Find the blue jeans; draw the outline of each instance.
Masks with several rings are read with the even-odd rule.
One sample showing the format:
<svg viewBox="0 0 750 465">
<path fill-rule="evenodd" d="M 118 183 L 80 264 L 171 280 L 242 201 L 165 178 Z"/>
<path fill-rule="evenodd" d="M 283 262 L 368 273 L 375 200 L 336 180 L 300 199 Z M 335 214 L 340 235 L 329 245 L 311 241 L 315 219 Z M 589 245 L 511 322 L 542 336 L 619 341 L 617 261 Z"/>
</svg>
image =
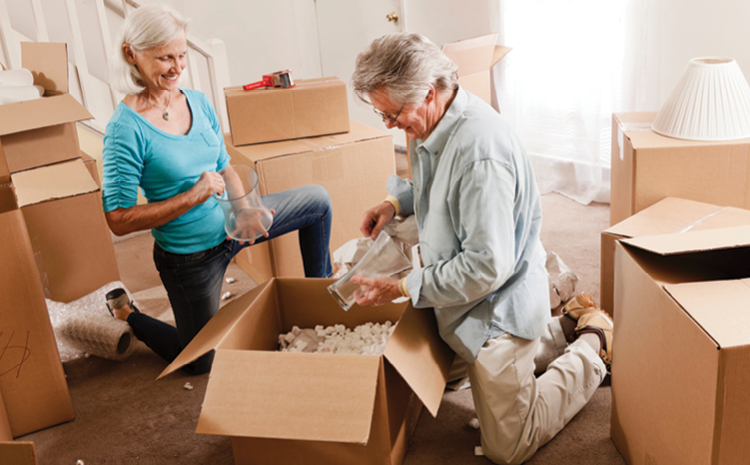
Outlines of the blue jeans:
<svg viewBox="0 0 750 465">
<path fill-rule="evenodd" d="M 176 254 L 165 251 L 155 243 L 153 254 L 155 264 L 167 292 L 175 317 L 176 327 L 141 313 L 132 313 L 127 320 L 136 336 L 169 364 L 219 310 L 222 284 L 226 270 L 232 258 L 248 244 L 241 244 L 234 240 L 228 239 L 215 247 L 193 254 Z M 295 230 L 299 231 L 299 241 L 306 277 L 330 277 L 332 273 L 329 247 L 332 213 L 332 207 L 328 192 L 320 186 L 309 185 L 261 197 L 268 208 L 276 211 L 268 238 L 260 238 L 256 243 L 269 240 Z M 201 374 L 209 371 L 213 360 L 213 350 L 182 369 L 189 374 Z"/>
</svg>

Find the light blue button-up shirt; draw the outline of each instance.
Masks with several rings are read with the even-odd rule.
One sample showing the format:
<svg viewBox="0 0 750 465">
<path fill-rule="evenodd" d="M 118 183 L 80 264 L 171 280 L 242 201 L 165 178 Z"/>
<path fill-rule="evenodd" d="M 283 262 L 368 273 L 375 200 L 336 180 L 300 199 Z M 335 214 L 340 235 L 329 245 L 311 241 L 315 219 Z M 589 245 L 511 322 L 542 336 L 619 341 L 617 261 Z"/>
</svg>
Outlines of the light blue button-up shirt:
<svg viewBox="0 0 750 465">
<path fill-rule="evenodd" d="M 427 140 L 414 140 L 409 149 L 413 181 L 401 179 L 394 175 L 388 180 L 388 190 L 399 202 L 402 216 L 416 215 L 423 268 L 408 274 L 406 283 L 416 308 L 434 308 L 441 336 L 452 349 L 470 364 L 487 340 L 506 332 L 522 338 L 534 339 L 540 336 L 550 317 L 549 291 L 545 263 L 545 253 L 539 238 L 542 220 L 540 199 L 530 161 L 516 136 L 498 113 L 478 97 L 460 88 L 454 100 Z"/>
</svg>

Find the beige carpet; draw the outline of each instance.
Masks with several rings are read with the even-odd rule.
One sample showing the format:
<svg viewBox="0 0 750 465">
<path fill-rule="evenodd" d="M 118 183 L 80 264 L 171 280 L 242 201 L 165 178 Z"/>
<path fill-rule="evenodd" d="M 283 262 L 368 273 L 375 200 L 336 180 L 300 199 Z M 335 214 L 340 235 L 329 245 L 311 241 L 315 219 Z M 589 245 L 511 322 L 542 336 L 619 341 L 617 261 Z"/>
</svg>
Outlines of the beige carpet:
<svg viewBox="0 0 750 465">
<path fill-rule="evenodd" d="M 231 445 L 228 438 L 194 434 L 209 375 L 190 377 L 178 372 L 160 381 L 154 381 L 166 365 L 143 346 L 124 363 L 115 362 L 94 357 L 80 359 L 64 364 L 76 414 L 74 421 L 25 436 L 17 439 L 34 442 L 39 465 L 76 464 L 79 459 L 85 465 L 118 464 L 205 464 L 220 465 L 233 463 Z M 585 290 L 599 300 L 599 232 L 608 226 L 609 210 L 607 205 L 582 206 L 556 193 L 542 197 L 545 219 L 542 237 L 547 250 L 556 252 L 580 278 L 578 290 Z M 489 460 L 474 456 L 474 447 L 479 444 L 479 432 L 468 425 L 474 414 L 469 390 L 454 392 L 446 391 L 437 419 L 423 411 L 405 460 L 404 465 L 465 464 L 489 464 Z M 601 386 L 593 399 L 562 432 L 532 458 L 529 464 L 625 464 L 609 437 L 610 403 L 610 387 Z M 171 312 L 151 258 L 151 235 L 140 235 L 117 243 L 116 248 L 122 279 L 145 312 L 170 320 Z M 238 295 L 255 286 L 254 282 L 233 263 L 227 274 L 238 281 L 225 285 L 224 291 Z M 188 381 L 193 387 L 192 391 L 183 388 Z"/>
</svg>

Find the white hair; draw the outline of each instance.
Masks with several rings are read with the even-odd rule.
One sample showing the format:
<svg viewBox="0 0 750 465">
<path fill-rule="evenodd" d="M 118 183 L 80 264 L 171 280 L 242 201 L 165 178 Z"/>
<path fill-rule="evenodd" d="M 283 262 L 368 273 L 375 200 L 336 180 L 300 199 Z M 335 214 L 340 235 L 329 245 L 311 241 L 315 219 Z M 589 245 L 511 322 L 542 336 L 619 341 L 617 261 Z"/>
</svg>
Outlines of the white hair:
<svg viewBox="0 0 750 465">
<path fill-rule="evenodd" d="M 128 15 L 112 50 L 109 67 L 109 83 L 113 89 L 124 94 L 136 94 L 141 92 L 144 88 L 141 76 L 136 66 L 128 61 L 123 48 L 123 44 L 129 44 L 134 53 L 165 45 L 179 38 L 185 34 L 188 22 L 176 11 L 166 6 L 153 4 L 139 7 Z"/>
<path fill-rule="evenodd" d="M 367 97 L 370 92 L 385 89 L 393 102 L 404 104 L 416 104 L 423 101 L 432 84 L 441 92 L 456 90 L 458 86 L 458 66 L 427 38 L 417 33 L 404 32 L 386 35 L 373 41 L 368 48 L 357 56 L 352 82 L 355 94 L 364 102 L 369 103 Z"/>
</svg>

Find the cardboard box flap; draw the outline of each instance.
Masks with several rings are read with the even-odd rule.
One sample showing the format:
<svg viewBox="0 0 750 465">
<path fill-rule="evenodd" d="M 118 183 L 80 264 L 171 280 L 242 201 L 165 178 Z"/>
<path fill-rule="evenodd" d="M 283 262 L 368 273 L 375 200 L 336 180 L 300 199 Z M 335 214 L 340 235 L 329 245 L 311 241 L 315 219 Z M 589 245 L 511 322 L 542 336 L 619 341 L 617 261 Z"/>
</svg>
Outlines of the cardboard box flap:
<svg viewBox="0 0 750 465">
<path fill-rule="evenodd" d="M 622 240 L 627 244 L 660 255 L 674 255 L 716 250 L 723 250 L 750 246 L 750 226 L 740 226 L 736 227 L 686 232 L 682 233 L 647 236 Z"/>
<path fill-rule="evenodd" d="M 16 173 L 11 176 L 20 208 L 53 199 L 63 198 L 98 191 L 98 186 L 81 159 Z"/>
<path fill-rule="evenodd" d="M 498 33 L 492 33 L 486 35 L 468 39 L 461 40 L 443 45 L 442 50 L 459 68 L 459 76 L 464 76 L 483 71 L 489 69 L 493 63 L 493 59 L 495 54 L 495 44 L 497 40 Z"/>
<path fill-rule="evenodd" d="M 750 279 L 740 279 L 667 285 L 663 287 L 721 348 L 750 345 L 750 309 L 747 304 L 750 300 Z"/>
<path fill-rule="evenodd" d="M 2 105 L 0 105 L 0 136 L 66 123 L 92 119 L 92 116 L 70 93 L 48 97 Z"/>
<path fill-rule="evenodd" d="M 22 62 L 22 67 L 31 71 L 34 77 L 34 84 L 43 86 L 46 91 L 45 95 L 51 95 L 63 93 L 67 93 L 69 89 L 67 47 L 66 43 L 30 42 L 21 42 Z"/>
<path fill-rule="evenodd" d="M 225 435 L 237 437 L 269 438 L 366 444 L 369 438 L 381 360 L 379 356 L 334 354 L 320 354 L 262 351 L 217 350 L 196 432 L 200 434 Z"/>
<path fill-rule="evenodd" d="M 33 442 L 8 442 L 6 443 L 0 443 L 0 463 L 12 465 L 35 465 L 37 464 Z"/>
<path fill-rule="evenodd" d="M 496 45 L 494 49 L 491 65 L 492 67 L 496 64 L 506 55 L 513 49 L 510 47 L 500 45 Z"/>
<path fill-rule="evenodd" d="M 357 143 L 363 141 L 391 136 L 384 132 L 350 119 L 350 132 L 333 135 L 289 140 L 237 147 L 232 146 L 232 139 L 230 134 L 225 134 L 225 141 L 230 151 L 230 156 L 234 156 L 231 150 L 237 150 L 244 156 L 256 162 L 262 160 L 282 156 L 289 156 L 301 153 L 309 152 Z"/>
<path fill-rule="evenodd" d="M 242 318 L 249 306 L 262 295 L 271 292 L 273 280 L 270 280 L 249 291 L 238 298 L 222 307 L 218 312 L 180 353 L 171 364 L 167 366 L 156 380 L 160 379 L 174 372 L 212 350 L 218 347 L 227 334 Z"/>
<path fill-rule="evenodd" d="M 671 197 L 667 197 L 661 201 L 609 228 L 604 232 L 626 238 L 633 237 L 666 234 L 688 231 L 696 227 L 721 211 L 722 207 L 705 203 Z M 750 220 L 750 210 L 747 214 Z"/>
<path fill-rule="evenodd" d="M 437 415 L 438 410 L 447 381 L 449 369 L 455 355 L 439 336 L 437 326 L 433 312 L 425 309 L 416 309 L 409 305 L 402 315 L 384 351 L 384 355 L 408 384 L 433 416 Z"/>
</svg>

